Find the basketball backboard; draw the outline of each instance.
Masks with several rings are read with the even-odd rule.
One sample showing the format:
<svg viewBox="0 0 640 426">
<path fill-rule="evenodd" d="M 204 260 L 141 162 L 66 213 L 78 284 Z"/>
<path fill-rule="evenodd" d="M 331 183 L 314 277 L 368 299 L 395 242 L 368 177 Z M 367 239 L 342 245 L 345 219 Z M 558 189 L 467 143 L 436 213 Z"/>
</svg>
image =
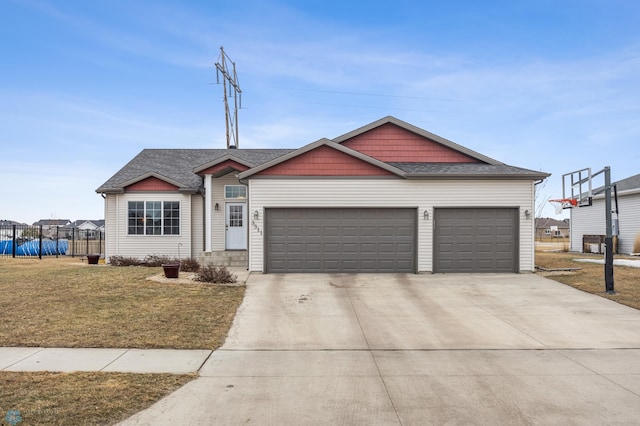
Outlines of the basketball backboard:
<svg viewBox="0 0 640 426">
<path fill-rule="evenodd" d="M 586 168 L 567 173 L 562 175 L 563 181 L 563 199 L 575 200 L 571 203 L 571 207 L 578 206 L 576 207 L 592 206 L 593 190 L 593 177 L 591 168 Z"/>
</svg>

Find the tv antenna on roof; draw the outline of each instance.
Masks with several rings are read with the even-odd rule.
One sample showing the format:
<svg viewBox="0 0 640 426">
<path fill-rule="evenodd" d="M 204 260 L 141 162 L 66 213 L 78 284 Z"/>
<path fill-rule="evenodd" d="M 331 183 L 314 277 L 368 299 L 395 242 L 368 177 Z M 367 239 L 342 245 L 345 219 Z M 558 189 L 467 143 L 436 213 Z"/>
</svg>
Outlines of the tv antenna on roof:
<svg viewBox="0 0 640 426">
<path fill-rule="evenodd" d="M 220 47 L 220 55 L 215 65 L 217 70 L 217 83 L 220 84 L 221 75 L 223 86 L 226 127 L 226 135 L 227 149 L 238 147 L 238 109 L 241 108 L 241 90 L 238 82 L 235 64 L 224 51 L 224 47 Z M 232 115 L 229 106 L 229 98 L 233 98 L 234 104 L 234 110 Z"/>
</svg>

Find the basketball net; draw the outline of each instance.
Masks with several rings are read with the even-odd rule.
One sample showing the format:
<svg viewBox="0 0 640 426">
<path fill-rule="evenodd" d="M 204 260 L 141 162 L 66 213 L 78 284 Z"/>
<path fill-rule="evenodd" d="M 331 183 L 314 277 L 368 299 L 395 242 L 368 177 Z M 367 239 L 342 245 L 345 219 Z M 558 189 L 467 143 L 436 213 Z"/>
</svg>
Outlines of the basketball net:
<svg viewBox="0 0 640 426">
<path fill-rule="evenodd" d="M 577 206 L 578 203 L 576 199 L 573 199 L 569 198 L 567 199 L 563 199 L 549 200 L 549 202 L 554 204 L 555 212 L 558 215 L 562 213 L 563 209 L 570 208 Z"/>
</svg>

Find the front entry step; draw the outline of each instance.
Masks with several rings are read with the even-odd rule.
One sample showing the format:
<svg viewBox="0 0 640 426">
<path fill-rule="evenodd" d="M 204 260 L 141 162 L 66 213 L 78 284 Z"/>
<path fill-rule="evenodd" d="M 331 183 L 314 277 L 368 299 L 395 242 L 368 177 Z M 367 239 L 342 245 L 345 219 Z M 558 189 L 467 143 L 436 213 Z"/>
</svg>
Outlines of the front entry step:
<svg viewBox="0 0 640 426">
<path fill-rule="evenodd" d="M 248 252 L 245 250 L 233 250 L 231 251 L 221 251 L 203 252 L 199 254 L 198 261 L 202 264 L 210 264 L 218 266 L 239 267 L 247 267 L 248 263 Z"/>
</svg>

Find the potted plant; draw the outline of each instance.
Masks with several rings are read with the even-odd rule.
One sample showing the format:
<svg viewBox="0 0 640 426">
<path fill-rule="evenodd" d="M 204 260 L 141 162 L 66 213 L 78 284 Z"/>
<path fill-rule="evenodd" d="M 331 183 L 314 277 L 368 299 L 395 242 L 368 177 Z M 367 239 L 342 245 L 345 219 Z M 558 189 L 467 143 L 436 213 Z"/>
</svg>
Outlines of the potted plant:
<svg viewBox="0 0 640 426">
<path fill-rule="evenodd" d="M 181 265 L 180 262 L 180 247 L 183 243 L 178 243 L 178 257 L 175 261 L 167 263 L 162 264 L 164 272 L 166 278 L 179 278 L 179 270 Z"/>
<path fill-rule="evenodd" d="M 87 260 L 88 264 L 92 264 L 97 265 L 99 262 L 100 255 L 98 254 L 88 254 L 87 256 Z"/>
<path fill-rule="evenodd" d="M 168 263 L 162 264 L 162 265 L 164 272 L 166 278 L 178 278 L 179 276 L 180 263 L 178 262 L 176 263 Z"/>
</svg>

